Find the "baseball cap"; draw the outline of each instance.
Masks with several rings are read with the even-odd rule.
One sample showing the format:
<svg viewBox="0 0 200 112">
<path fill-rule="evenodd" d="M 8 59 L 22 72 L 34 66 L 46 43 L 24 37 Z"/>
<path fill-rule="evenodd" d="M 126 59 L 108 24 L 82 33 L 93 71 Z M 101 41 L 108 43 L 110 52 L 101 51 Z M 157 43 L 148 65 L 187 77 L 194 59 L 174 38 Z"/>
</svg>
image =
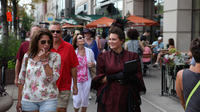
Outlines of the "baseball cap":
<svg viewBox="0 0 200 112">
<path fill-rule="evenodd" d="M 158 40 L 162 40 L 162 37 L 158 37 Z"/>
</svg>

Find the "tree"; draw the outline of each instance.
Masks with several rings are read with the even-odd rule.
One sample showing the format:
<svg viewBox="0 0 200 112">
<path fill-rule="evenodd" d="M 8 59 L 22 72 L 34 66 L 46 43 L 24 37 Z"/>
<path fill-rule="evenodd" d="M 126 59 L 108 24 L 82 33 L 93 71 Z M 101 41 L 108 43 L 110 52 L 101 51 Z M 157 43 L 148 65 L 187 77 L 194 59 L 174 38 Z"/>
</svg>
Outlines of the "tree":
<svg viewBox="0 0 200 112">
<path fill-rule="evenodd" d="M 12 2 L 13 8 L 12 6 L 13 12 L 13 21 L 14 25 L 13 23 L 14 27 L 14 31 L 15 35 L 17 35 L 17 31 L 18 27 L 16 26 L 18 26 L 17 22 L 17 18 L 18 8 L 17 10 L 19 0 L 12 0 Z"/>
<path fill-rule="evenodd" d="M 20 11 L 21 23 L 23 28 L 27 31 L 29 31 L 31 27 L 33 20 L 34 22 L 34 17 L 32 15 L 28 15 L 25 10 L 26 9 L 24 9 Z"/>
<path fill-rule="evenodd" d="M 1 8 L 2 16 L 2 20 L 3 26 L 2 24 L 3 28 L 3 38 L 9 37 L 8 36 L 8 24 L 6 15 L 7 9 L 7 0 L 1 0 Z"/>
<path fill-rule="evenodd" d="M 2 54 L 7 51 L 8 45 L 9 34 L 8 33 L 8 24 L 6 15 L 7 9 L 7 0 L 1 0 L 1 8 L 2 16 L 2 20 L 3 26 L 2 24 L 3 28 L 2 26 L 3 30 L 3 32 L 2 39 L 4 44 L 5 45 L 1 47 L 2 51 L 1 52 Z M 2 64 L 5 65 L 6 65 L 6 63 L 5 59 L 0 59 Z"/>
</svg>

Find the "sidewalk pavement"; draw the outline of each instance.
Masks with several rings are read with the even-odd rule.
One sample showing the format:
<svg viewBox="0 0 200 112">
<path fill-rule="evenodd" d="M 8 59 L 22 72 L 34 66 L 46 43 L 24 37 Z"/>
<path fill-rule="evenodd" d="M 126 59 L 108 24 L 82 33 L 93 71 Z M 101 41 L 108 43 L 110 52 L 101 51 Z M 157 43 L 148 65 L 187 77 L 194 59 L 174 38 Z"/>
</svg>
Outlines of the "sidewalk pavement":
<svg viewBox="0 0 200 112">
<path fill-rule="evenodd" d="M 144 79 L 147 90 L 146 94 L 144 95 L 142 95 L 142 103 L 141 108 L 142 112 L 182 112 L 184 111 L 182 107 L 179 102 L 178 98 L 174 97 L 166 96 L 161 96 L 161 73 L 160 69 L 156 68 L 151 68 L 150 73 L 150 75 L 145 76 Z M 8 112 L 16 112 L 16 109 L 15 109 L 17 101 L 17 93 L 18 95 L 17 87 L 14 85 L 7 85 L 6 88 L 9 95 L 13 97 L 14 101 L 13 105 Z M 90 103 L 88 107 L 87 112 L 96 112 L 97 106 L 95 102 L 96 98 L 95 93 L 93 92 L 91 92 L 92 100 L 90 100 Z M 72 97 L 68 106 L 68 112 L 73 112 L 73 110 Z"/>
</svg>

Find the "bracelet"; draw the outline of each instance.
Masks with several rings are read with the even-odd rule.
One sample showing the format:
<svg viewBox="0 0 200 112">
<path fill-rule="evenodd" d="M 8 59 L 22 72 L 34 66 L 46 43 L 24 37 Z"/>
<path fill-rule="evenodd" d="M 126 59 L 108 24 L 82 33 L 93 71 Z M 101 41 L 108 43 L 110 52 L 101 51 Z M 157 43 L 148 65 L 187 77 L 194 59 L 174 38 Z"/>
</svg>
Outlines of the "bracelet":
<svg viewBox="0 0 200 112">
<path fill-rule="evenodd" d="M 48 59 L 44 59 L 39 61 L 43 62 L 42 63 L 42 65 L 47 65 L 48 63 Z"/>
</svg>

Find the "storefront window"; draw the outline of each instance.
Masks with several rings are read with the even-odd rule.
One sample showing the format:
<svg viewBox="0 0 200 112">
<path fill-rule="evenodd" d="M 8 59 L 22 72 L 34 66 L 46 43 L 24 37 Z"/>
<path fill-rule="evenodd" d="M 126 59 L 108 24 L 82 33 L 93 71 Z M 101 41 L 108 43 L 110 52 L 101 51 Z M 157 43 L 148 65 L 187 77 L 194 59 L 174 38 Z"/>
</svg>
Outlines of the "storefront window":
<svg viewBox="0 0 200 112">
<path fill-rule="evenodd" d="M 96 6 L 97 6 L 95 10 L 97 11 L 95 11 L 97 15 L 102 15 L 110 17 L 111 17 L 115 18 L 113 17 L 117 16 L 115 17 L 122 16 L 123 4 L 123 0 L 112 0 L 114 1 L 108 0 L 97 0 L 96 3 L 97 3 Z"/>
<path fill-rule="evenodd" d="M 193 0 L 193 9 L 192 11 L 193 17 L 192 31 L 193 29 L 192 34 L 192 38 L 195 38 L 200 37 L 200 0 Z"/>
</svg>

